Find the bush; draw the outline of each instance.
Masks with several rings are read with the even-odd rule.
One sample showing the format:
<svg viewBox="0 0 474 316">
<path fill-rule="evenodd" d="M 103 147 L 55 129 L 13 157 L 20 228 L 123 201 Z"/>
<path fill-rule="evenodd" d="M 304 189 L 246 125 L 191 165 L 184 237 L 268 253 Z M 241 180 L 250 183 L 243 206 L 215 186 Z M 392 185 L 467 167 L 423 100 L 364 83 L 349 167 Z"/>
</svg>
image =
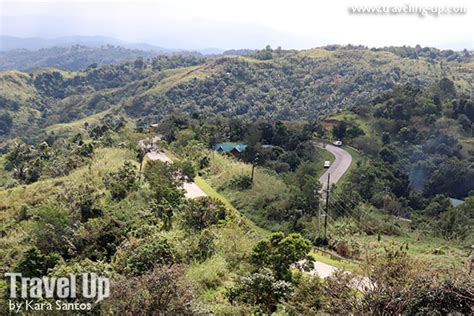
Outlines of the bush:
<svg viewBox="0 0 474 316">
<path fill-rule="evenodd" d="M 308 256 L 311 249 L 311 243 L 299 234 L 291 234 L 286 236 L 282 233 L 273 233 L 269 239 L 260 241 L 254 248 L 252 253 L 251 262 L 258 268 L 270 268 L 278 279 L 291 280 L 291 276 L 290 267 L 294 264 L 301 260 L 308 259 L 313 259 Z"/>
<path fill-rule="evenodd" d="M 180 260 L 178 253 L 174 246 L 168 238 L 160 235 L 154 235 L 129 245 L 133 248 L 126 259 L 126 271 L 131 274 L 136 275 L 142 274 L 152 269 L 155 265 L 162 264 L 167 264 L 179 262 Z"/>
<path fill-rule="evenodd" d="M 205 312 L 199 309 L 195 301 L 194 287 L 185 279 L 185 267 L 178 265 L 168 267 L 164 266 L 158 266 L 152 271 L 140 276 L 127 279 L 121 281 L 113 282 L 110 292 L 112 296 L 102 304 L 102 314 L 131 315 L 185 315 L 197 314 Z"/>
<path fill-rule="evenodd" d="M 336 252 L 341 256 L 346 258 L 350 258 L 351 256 L 352 250 L 348 242 L 344 240 L 341 240 L 336 243 L 335 248 Z"/>
<path fill-rule="evenodd" d="M 20 261 L 14 271 L 21 273 L 25 277 L 41 277 L 47 275 L 49 269 L 52 269 L 61 259 L 60 255 L 53 253 L 47 255 L 43 255 L 37 247 L 31 247 L 24 252 L 22 257 Z"/>
<path fill-rule="evenodd" d="M 232 288 L 227 293 L 230 302 L 239 302 L 259 307 L 259 311 L 270 314 L 276 311 L 277 306 L 281 300 L 287 297 L 291 292 L 292 287 L 290 283 L 285 281 L 279 280 L 269 268 L 262 268 L 256 272 L 239 280 L 239 282 Z"/>
<path fill-rule="evenodd" d="M 198 252 L 197 257 L 200 259 L 206 259 L 210 257 L 214 254 L 215 250 L 215 237 L 214 233 L 210 230 L 209 229 L 205 229 L 201 231 L 198 242 Z"/>
<path fill-rule="evenodd" d="M 114 254 L 118 246 L 125 237 L 124 224 L 108 216 L 91 219 L 81 225 L 74 233 L 72 244 L 75 246 L 70 251 L 71 254 L 84 258 L 88 258 L 92 260 L 103 260 L 108 261 Z"/>
<path fill-rule="evenodd" d="M 198 230 L 203 230 L 203 229 L 216 224 L 225 219 L 228 214 L 229 214 L 227 209 L 223 203 L 217 199 L 209 197 L 202 197 L 200 198 L 194 199 L 189 202 L 189 207 L 185 211 L 183 215 L 184 223 L 188 227 Z"/>
<path fill-rule="evenodd" d="M 123 166 L 116 172 L 110 173 L 104 177 L 104 183 L 107 188 L 111 191 L 112 198 L 117 200 L 121 200 L 126 197 L 128 193 L 132 191 L 137 189 L 139 185 L 139 178 L 135 166 L 130 162 L 125 162 Z"/>
<path fill-rule="evenodd" d="M 36 219 L 31 230 L 31 234 L 33 242 L 42 253 L 49 253 L 58 252 L 63 256 L 67 256 L 69 245 L 72 238 L 72 229 L 71 220 L 68 215 L 67 211 L 50 206 L 42 206 L 39 210 L 35 210 L 33 215 Z"/>
<path fill-rule="evenodd" d="M 246 190 L 252 187 L 252 180 L 250 176 L 246 175 L 237 175 L 239 176 L 234 176 L 229 182 L 229 186 L 232 188 L 239 190 Z"/>
<path fill-rule="evenodd" d="M 325 299 L 324 286 L 322 281 L 320 278 L 301 274 L 303 273 L 298 273 L 295 278 L 295 283 L 297 284 L 294 291 L 288 299 L 288 302 L 284 304 L 290 315 L 316 315 L 321 311 L 325 303 Z"/>
<path fill-rule="evenodd" d="M 431 315 L 464 314 L 471 314 L 474 301 L 472 294 L 474 290 L 474 280 L 465 273 L 457 274 L 453 272 L 447 275 L 440 274 L 439 271 L 431 270 L 421 262 L 415 261 L 408 256 L 406 252 L 387 248 L 383 255 L 372 260 L 371 265 L 366 267 L 370 282 L 374 286 L 365 294 L 360 303 L 356 314 L 365 314 L 369 313 L 378 314 L 401 314 L 414 315 L 427 314 Z"/>
<path fill-rule="evenodd" d="M 223 285 L 228 278 L 229 274 L 226 261 L 221 257 L 216 256 L 209 259 L 199 264 L 196 264 L 191 267 L 188 272 L 187 275 L 195 284 L 204 290 L 209 289 L 214 289 Z"/>
<path fill-rule="evenodd" d="M 182 173 L 187 179 L 191 181 L 196 177 L 197 173 L 196 169 L 191 161 L 187 160 L 183 160 L 177 163 L 178 168 L 180 168 L 182 172 Z"/>
</svg>

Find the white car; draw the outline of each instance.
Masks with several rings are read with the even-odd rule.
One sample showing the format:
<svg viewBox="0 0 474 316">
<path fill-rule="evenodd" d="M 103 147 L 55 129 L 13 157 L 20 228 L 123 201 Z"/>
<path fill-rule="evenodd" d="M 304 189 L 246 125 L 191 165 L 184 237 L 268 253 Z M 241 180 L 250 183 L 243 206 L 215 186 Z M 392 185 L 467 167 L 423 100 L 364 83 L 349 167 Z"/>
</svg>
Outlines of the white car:
<svg viewBox="0 0 474 316">
<path fill-rule="evenodd" d="M 331 164 L 331 162 L 329 161 L 325 161 L 324 164 L 324 168 L 329 168 Z"/>
<path fill-rule="evenodd" d="M 339 146 L 337 147 L 342 146 L 342 141 L 338 140 L 336 141 L 334 141 L 333 144 L 335 146 Z"/>
</svg>

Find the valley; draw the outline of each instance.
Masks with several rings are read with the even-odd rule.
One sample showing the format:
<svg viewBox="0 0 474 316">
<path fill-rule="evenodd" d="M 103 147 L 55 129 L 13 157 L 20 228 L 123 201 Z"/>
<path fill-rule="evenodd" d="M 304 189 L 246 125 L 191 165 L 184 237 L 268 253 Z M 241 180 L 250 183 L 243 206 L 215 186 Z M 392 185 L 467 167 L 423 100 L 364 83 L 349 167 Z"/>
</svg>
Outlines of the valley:
<svg viewBox="0 0 474 316">
<path fill-rule="evenodd" d="M 472 147 L 474 112 L 472 52 L 404 47 L 373 48 L 331 45 L 307 50 L 264 49 L 246 52 L 245 56 L 181 54 L 129 57 L 125 60 L 105 61 L 95 48 L 78 48 L 86 61 L 98 61 L 86 66 L 68 55 L 64 69 L 33 67 L 29 72 L 14 70 L 0 71 L 0 259 L 2 271 L 16 271 L 35 278 L 93 271 L 112 279 L 111 296 L 102 302 L 88 302 L 95 313 L 234 314 L 343 314 L 439 312 L 447 305 L 452 312 L 469 313 L 473 284 L 468 269 L 468 257 L 474 242 L 474 152 Z M 354 284 L 354 275 L 375 286 L 362 290 Z M 0 280 L 1 304 L 6 303 L 7 282 Z M 166 304 L 154 304 L 170 293 L 176 293 Z M 317 263 L 295 269 L 296 262 Z M 330 145 L 341 140 L 342 146 Z"/>
</svg>

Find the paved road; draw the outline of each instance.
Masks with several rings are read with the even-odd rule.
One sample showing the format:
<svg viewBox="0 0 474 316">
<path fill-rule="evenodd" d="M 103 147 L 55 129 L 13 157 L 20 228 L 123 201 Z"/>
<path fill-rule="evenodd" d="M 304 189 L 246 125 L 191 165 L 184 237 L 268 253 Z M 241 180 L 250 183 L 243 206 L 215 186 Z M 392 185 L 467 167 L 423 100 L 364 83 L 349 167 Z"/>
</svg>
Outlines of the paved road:
<svg viewBox="0 0 474 316">
<path fill-rule="evenodd" d="M 335 267 L 328 264 L 317 261 L 312 261 L 313 267 L 308 273 L 314 276 L 317 276 L 321 278 L 327 278 L 331 276 L 339 270 Z M 349 284 L 350 287 L 357 289 L 363 292 L 373 289 L 373 286 L 369 278 L 362 276 L 358 275 L 354 275 Z M 300 261 L 298 265 L 303 265 L 305 261 Z M 351 273 L 347 271 L 343 273 Z"/>
<path fill-rule="evenodd" d="M 186 191 L 185 196 L 187 198 L 195 198 L 205 196 L 207 196 L 205 192 L 203 192 L 199 186 L 196 183 L 192 182 L 185 182 L 183 186 L 184 190 Z"/>
<path fill-rule="evenodd" d="M 139 142 L 140 146 L 148 150 L 146 157 L 151 160 L 159 160 L 164 162 L 168 162 L 172 163 L 172 160 L 164 153 L 158 150 L 154 143 L 161 138 L 157 136 L 153 138 L 151 142 L 147 144 L 143 141 Z M 193 182 L 191 181 L 185 181 L 183 185 L 183 189 L 187 192 L 185 192 L 185 198 L 195 198 L 204 196 L 208 196 Z"/>
<path fill-rule="evenodd" d="M 307 272 L 312 275 L 322 277 L 320 278 L 325 278 L 329 277 L 337 271 L 337 268 L 333 266 L 317 261 L 313 261 L 313 268 L 311 271 Z"/>
<path fill-rule="evenodd" d="M 151 160 L 159 160 L 165 162 L 172 162 L 172 160 L 162 152 L 156 151 L 152 151 L 148 153 L 147 153 L 146 157 Z"/>
<path fill-rule="evenodd" d="M 330 179 L 329 184 L 331 185 L 337 183 L 342 177 L 349 168 L 351 164 L 352 160 L 351 156 L 348 152 L 341 148 L 330 144 L 326 144 L 318 143 L 317 146 L 326 150 L 333 154 L 335 156 L 335 160 L 331 165 L 324 173 L 319 180 L 322 186 L 321 191 L 322 192 L 327 189 L 328 174 L 330 174 Z M 313 261 L 314 267 L 309 273 L 313 275 L 318 275 L 319 277 L 326 278 L 330 276 L 335 273 L 338 269 L 336 267 L 317 261 Z M 354 278 L 354 287 L 362 290 L 363 280 L 361 283 L 358 279 Z"/>
<path fill-rule="evenodd" d="M 321 176 L 319 180 L 324 190 L 327 186 L 328 173 L 330 175 L 330 182 L 329 180 L 330 185 L 337 183 L 342 177 L 351 165 L 352 159 L 351 155 L 346 151 L 340 147 L 328 144 L 324 145 L 322 144 L 318 144 L 318 147 L 323 148 L 331 153 L 335 156 L 335 160 L 322 176 Z"/>
</svg>

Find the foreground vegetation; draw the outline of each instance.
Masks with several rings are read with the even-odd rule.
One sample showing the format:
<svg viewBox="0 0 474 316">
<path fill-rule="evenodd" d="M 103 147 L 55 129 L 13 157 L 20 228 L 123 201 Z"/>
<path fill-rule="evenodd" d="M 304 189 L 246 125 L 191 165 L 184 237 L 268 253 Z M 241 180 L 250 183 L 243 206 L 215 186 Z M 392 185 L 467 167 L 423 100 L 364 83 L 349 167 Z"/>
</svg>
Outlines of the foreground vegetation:
<svg viewBox="0 0 474 316">
<path fill-rule="evenodd" d="M 426 70 L 437 67 L 440 60 L 449 64 L 439 73 L 451 73 L 454 62 L 461 67 L 470 57 L 457 52 L 428 61 L 421 51 L 371 51 L 355 47 L 329 47 L 319 50 L 300 52 L 265 49 L 247 56 L 204 60 L 193 57 L 156 58 L 150 63 L 140 59 L 120 66 L 93 67 L 79 73 L 43 71 L 29 75 L 13 72 L 3 73 L 2 114 L 4 144 L 0 158 L 0 262 L 5 271 L 15 271 L 31 277 L 56 276 L 93 271 L 113 279 L 110 299 L 94 304 L 92 313 L 249 314 L 425 314 L 472 313 L 474 285 L 465 264 L 472 240 L 474 213 L 472 153 L 467 145 L 472 137 L 472 98 L 465 94 L 465 78 L 435 80 Z M 355 56 L 359 57 L 358 71 L 381 61 L 385 72 L 395 64 L 418 66 L 399 73 L 399 79 L 416 77 L 423 81 L 419 85 L 379 86 L 379 72 L 354 84 L 354 78 L 341 78 L 334 91 L 309 92 L 324 87 L 331 71 Z M 354 160 L 348 173 L 331 192 L 326 206 L 319 181 L 323 161 L 333 158 L 315 144 L 338 139 L 351 146 Z M 146 149 L 138 146 L 138 141 L 158 134 L 163 138 L 155 144 L 174 158 L 174 164 L 145 160 Z M 324 280 L 308 273 L 314 259 L 345 269 Z M 246 150 L 236 157 L 214 153 L 213 145 L 223 142 L 246 143 Z M 193 178 L 208 196 L 186 200 L 181 185 Z M 314 98 L 327 98 L 354 107 L 322 118 L 335 107 Z M 328 236 L 318 229 L 318 215 L 327 211 Z M 352 95 L 351 85 L 370 89 L 369 95 Z M 4 305 L 8 290 L 5 281 L 0 282 Z M 453 206 L 449 197 L 463 200 L 461 205 Z M 160 122 L 151 133 L 147 122 Z M 315 247 L 333 255 L 334 259 L 322 255 Z M 326 108 L 309 108 L 313 101 Z M 354 285 L 364 276 L 365 287 Z M 324 70 L 320 79 L 314 69 Z M 178 102 L 181 108 L 169 112 Z M 289 120 L 303 117 L 311 120 Z"/>
</svg>

